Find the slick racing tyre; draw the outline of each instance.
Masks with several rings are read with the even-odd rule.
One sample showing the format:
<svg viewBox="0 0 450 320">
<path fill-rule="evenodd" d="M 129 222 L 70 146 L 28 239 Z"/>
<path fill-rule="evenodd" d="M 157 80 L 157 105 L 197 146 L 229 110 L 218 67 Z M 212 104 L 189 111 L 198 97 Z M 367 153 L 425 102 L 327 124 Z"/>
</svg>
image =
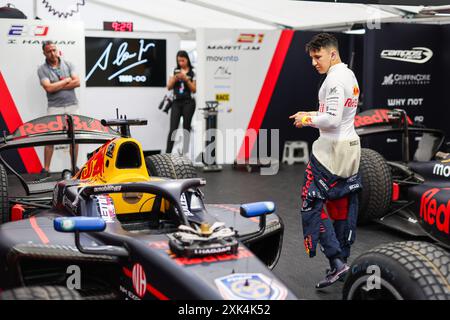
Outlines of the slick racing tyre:
<svg viewBox="0 0 450 320">
<path fill-rule="evenodd" d="M 61 286 L 31 286 L 29 287 L 22 287 L 16 288 L 9 290 L 4 291 L 0 293 L 0 300 L 83 300 L 79 293 L 75 290 L 71 290 L 65 287 Z"/>
<path fill-rule="evenodd" d="M 362 189 L 359 195 L 359 202 L 358 225 L 366 224 L 372 220 L 380 218 L 384 216 L 390 206 L 392 195 L 392 177 L 390 168 L 383 157 L 377 152 L 371 149 L 363 148 L 361 150 L 360 171 L 362 182 Z"/>
<path fill-rule="evenodd" d="M 150 176 L 154 176 L 167 178 L 174 179 L 185 179 L 198 177 L 197 176 L 195 168 L 190 160 L 185 157 L 175 155 L 167 154 L 155 154 L 157 155 L 152 155 L 145 158 L 147 169 Z"/>
<path fill-rule="evenodd" d="M 9 199 L 8 198 L 8 178 L 6 170 L 2 164 L 0 164 L 0 224 L 5 223 L 10 221 Z"/>
<path fill-rule="evenodd" d="M 377 247 L 359 256 L 352 264 L 343 288 L 343 299 L 349 300 L 450 300 L 450 254 L 440 247 L 426 242 L 409 241 L 405 242 L 397 242 Z"/>
</svg>

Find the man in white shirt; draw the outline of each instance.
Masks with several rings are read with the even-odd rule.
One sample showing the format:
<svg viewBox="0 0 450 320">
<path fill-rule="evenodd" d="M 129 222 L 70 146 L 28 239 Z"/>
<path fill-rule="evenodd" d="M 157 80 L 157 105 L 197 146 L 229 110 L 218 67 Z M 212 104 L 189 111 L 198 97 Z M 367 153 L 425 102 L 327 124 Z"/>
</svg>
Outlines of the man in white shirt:
<svg viewBox="0 0 450 320">
<path fill-rule="evenodd" d="M 300 111 L 290 117 L 298 128 L 309 126 L 319 129 L 320 135 L 313 145 L 312 150 L 312 158 L 306 170 L 305 181 L 302 192 L 302 218 L 306 249 L 312 258 L 315 254 L 315 246 L 318 241 L 330 262 L 330 269 L 325 279 L 319 282 L 316 287 L 321 288 L 331 285 L 336 281 L 343 278 L 349 268 L 346 261 L 350 253 L 350 246 L 354 240 L 354 230 L 356 226 L 356 218 L 349 222 L 348 213 L 351 206 L 353 214 L 357 208 L 357 199 L 354 195 L 361 187 L 358 174 L 360 157 L 360 141 L 354 127 L 354 119 L 358 103 L 359 88 L 355 75 L 341 60 L 339 55 L 337 38 L 329 34 L 324 33 L 316 35 L 305 47 L 312 60 L 312 64 L 320 74 L 327 74 L 319 90 L 319 110 L 315 112 Z M 320 227 L 320 231 L 314 237 L 314 230 Z M 334 198 L 336 194 L 345 195 L 339 199 Z M 337 189 L 329 191 L 337 184 Z M 328 184 L 332 178 L 334 183 Z M 334 220 L 334 226 L 329 219 Z M 351 199 L 347 196 L 352 193 Z M 327 211 L 323 210 L 326 204 Z M 310 215 L 317 216 L 312 219 Z"/>
</svg>

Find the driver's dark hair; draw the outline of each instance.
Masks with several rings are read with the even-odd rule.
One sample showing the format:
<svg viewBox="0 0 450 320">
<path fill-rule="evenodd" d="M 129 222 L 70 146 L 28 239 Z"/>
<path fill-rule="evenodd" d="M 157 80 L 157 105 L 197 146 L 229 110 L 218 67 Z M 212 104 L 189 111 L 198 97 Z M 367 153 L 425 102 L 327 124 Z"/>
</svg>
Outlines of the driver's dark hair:
<svg viewBox="0 0 450 320">
<path fill-rule="evenodd" d="M 48 45 L 55 44 L 55 42 L 51 40 L 45 40 L 47 41 L 43 41 L 42 44 L 42 50 L 44 51 L 46 46 Z"/>
<path fill-rule="evenodd" d="M 338 41 L 336 37 L 331 34 L 327 33 L 321 33 L 316 35 L 306 44 L 305 48 L 306 52 L 315 51 L 320 51 L 321 48 L 334 48 L 338 50 Z"/>
<path fill-rule="evenodd" d="M 188 53 L 184 50 L 179 50 L 177 53 L 176 57 L 177 59 L 177 68 L 179 69 L 181 68 L 179 64 L 178 63 L 178 57 L 186 58 L 188 63 L 189 69 L 192 70 L 192 66 Z"/>
</svg>

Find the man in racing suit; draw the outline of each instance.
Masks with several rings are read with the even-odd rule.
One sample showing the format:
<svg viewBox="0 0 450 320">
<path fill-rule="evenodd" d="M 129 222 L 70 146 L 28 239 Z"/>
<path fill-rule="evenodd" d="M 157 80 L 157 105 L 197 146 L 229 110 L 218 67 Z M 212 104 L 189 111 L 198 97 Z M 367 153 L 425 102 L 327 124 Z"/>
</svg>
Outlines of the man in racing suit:
<svg viewBox="0 0 450 320">
<path fill-rule="evenodd" d="M 358 206 L 357 192 L 361 189 L 360 177 L 358 173 L 360 158 L 360 140 L 354 128 L 354 119 L 358 103 L 359 89 L 354 73 L 340 59 L 337 39 L 329 34 L 323 33 L 315 36 L 306 46 L 306 50 L 312 59 L 312 64 L 320 74 L 327 74 L 319 90 L 319 110 L 315 112 L 300 111 L 290 117 L 298 128 L 309 126 L 319 129 L 320 137 L 313 143 L 311 159 L 305 172 L 305 178 L 302 190 L 302 206 L 301 211 L 305 248 L 310 257 L 314 257 L 317 244 L 321 244 L 322 250 L 330 263 L 330 268 L 325 278 L 316 285 L 317 289 L 326 287 L 343 278 L 349 269 L 346 261 L 350 253 L 350 246 L 355 238 L 356 221 Z"/>
</svg>

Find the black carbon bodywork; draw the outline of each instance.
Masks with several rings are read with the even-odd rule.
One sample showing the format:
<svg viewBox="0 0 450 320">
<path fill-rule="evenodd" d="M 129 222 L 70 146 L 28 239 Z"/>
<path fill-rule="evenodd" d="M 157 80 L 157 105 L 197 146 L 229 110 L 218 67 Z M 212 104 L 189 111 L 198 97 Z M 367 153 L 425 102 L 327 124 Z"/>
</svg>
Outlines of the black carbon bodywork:
<svg viewBox="0 0 450 320">
<path fill-rule="evenodd" d="M 407 187 L 405 192 L 405 199 L 413 203 L 405 209 L 411 212 L 420 225 L 424 232 L 433 239 L 450 248 L 450 236 L 449 232 L 450 224 L 450 180 L 449 175 L 445 176 L 445 172 L 450 172 L 450 161 L 445 162 L 441 161 L 415 162 L 408 163 L 408 168 L 415 173 L 423 178 L 423 183 Z"/>
<path fill-rule="evenodd" d="M 238 205 L 213 204 L 204 206 L 199 210 L 192 210 L 193 216 L 186 217 L 189 223 L 193 223 L 197 220 L 213 222 L 221 221 L 238 232 L 237 239 L 245 239 L 245 243 L 240 240 L 237 254 L 210 255 L 198 258 L 179 257 L 170 252 L 167 234 L 176 231 L 178 217 L 176 212 L 158 225 L 149 226 L 145 220 L 120 222 L 118 216 L 109 217 L 105 232 L 84 233 L 80 235 L 82 243 L 89 247 L 116 246 L 126 249 L 127 256 L 83 254 L 77 249 L 73 233 L 61 233 L 54 230 L 53 221 L 56 217 L 81 215 L 95 217 L 103 217 L 95 202 L 95 196 L 115 192 L 146 191 L 176 201 L 181 193 L 205 183 L 201 179 L 186 179 L 182 180 L 167 180 L 159 182 L 137 183 L 97 186 L 88 188 L 79 186 L 76 180 L 60 181 L 55 189 L 54 205 L 52 209 L 42 210 L 27 219 L 7 223 L 0 226 L 0 287 L 4 290 L 20 286 L 55 284 L 64 285 L 68 277 L 67 268 L 72 265 L 80 266 L 82 281 L 81 293 L 86 296 L 113 292 L 117 298 L 162 299 L 217 299 L 230 298 L 222 294 L 217 286 L 217 279 L 238 274 L 262 275 L 272 281 L 278 289 L 285 292 L 279 296 L 284 299 L 294 299 L 293 295 L 273 274 L 267 266 L 273 267 L 278 260 L 281 248 L 283 229 L 280 219 L 275 215 L 267 216 L 265 232 L 254 237 L 259 231 L 259 218 L 246 219 L 240 215 Z M 133 274 L 136 268 L 144 270 L 147 290 L 139 296 L 136 290 L 136 278 L 133 286 Z M 182 207 L 178 202 L 173 205 L 173 211 Z M 154 214 L 141 212 L 142 216 Z"/>
<path fill-rule="evenodd" d="M 443 246 L 450 248 L 450 154 L 443 152 L 438 153 L 444 144 L 445 138 L 442 130 L 423 128 L 412 123 L 403 110 L 391 110 L 378 109 L 366 111 L 360 114 L 358 119 L 361 123 L 356 129 L 361 138 L 378 134 L 386 134 L 398 132 L 402 133 L 402 161 L 387 161 L 392 173 L 393 183 L 398 186 L 399 193 L 397 199 L 392 201 L 390 211 L 383 217 L 375 221 L 384 225 L 409 234 L 415 236 L 431 238 Z M 420 134 L 416 150 L 410 150 L 411 134 Z"/>
<path fill-rule="evenodd" d="M 81 285 L 75 288 L 84 298 L 167 299 L 296 299 L 290 291 L 271 271 L 278 261 L 282 245 L 284 228 L 280 217 L 275 214 L 265 215 L 255 218 L 245 218 L 240 213 L 240 206 L 232 204 L 205 204 L 201 190 L 206 181 L 197 178 L 172 180 L 159 177 L 148 181 L 111 184 L 73 179 L 34 183 L 27 181 L 0 157 L 0 162 L 18 177 L 26 193 L 26 197 L 9 197 L 9 202 L 33 208 L 24 213 L 23 217 L 0 225 L 0 291 L 26 286 L 66 286 L 72 278 L 72 270 L 79 270 Z M 0 152 L 13 148 L 68 143 L 72 145 L 80 143 L 108 143 L 113 139 L 130 136 L 129 125 L 144 125 L 144 120 L 119 119 L 112 121 L 100 121 L 82 116 L 56 115 L 36 119 L 24 124 L 0 143 Z M 238 243 L 236 253 L 207 254 L 194 257 L 177 256 L 169 250 L 169 235 L 178 231 L 180 226 L 191 226 L 212 225 L 216 222 L 223 222 L 225 227 L 233 231 L 233 243 Z M 151 194 L 154 201 L 152 208 L 144 212 L 141 207 L 131 213 L 119 214 L 101 207 L 99 198 L 113 205 L 111 193 Z M 59 232 L 54 229 L 55 218 L 77 216 L 104 219 L 107 228 L 101 232 Z M 31 195 L 53 191 L 52 197 L 35 197 Z M 121 127 L 120 133 L 110 129 L 108 125 L 117 125 Z M 75 162 L 72 158 L 72 173 L 75 173 Z"/>
</svg>

